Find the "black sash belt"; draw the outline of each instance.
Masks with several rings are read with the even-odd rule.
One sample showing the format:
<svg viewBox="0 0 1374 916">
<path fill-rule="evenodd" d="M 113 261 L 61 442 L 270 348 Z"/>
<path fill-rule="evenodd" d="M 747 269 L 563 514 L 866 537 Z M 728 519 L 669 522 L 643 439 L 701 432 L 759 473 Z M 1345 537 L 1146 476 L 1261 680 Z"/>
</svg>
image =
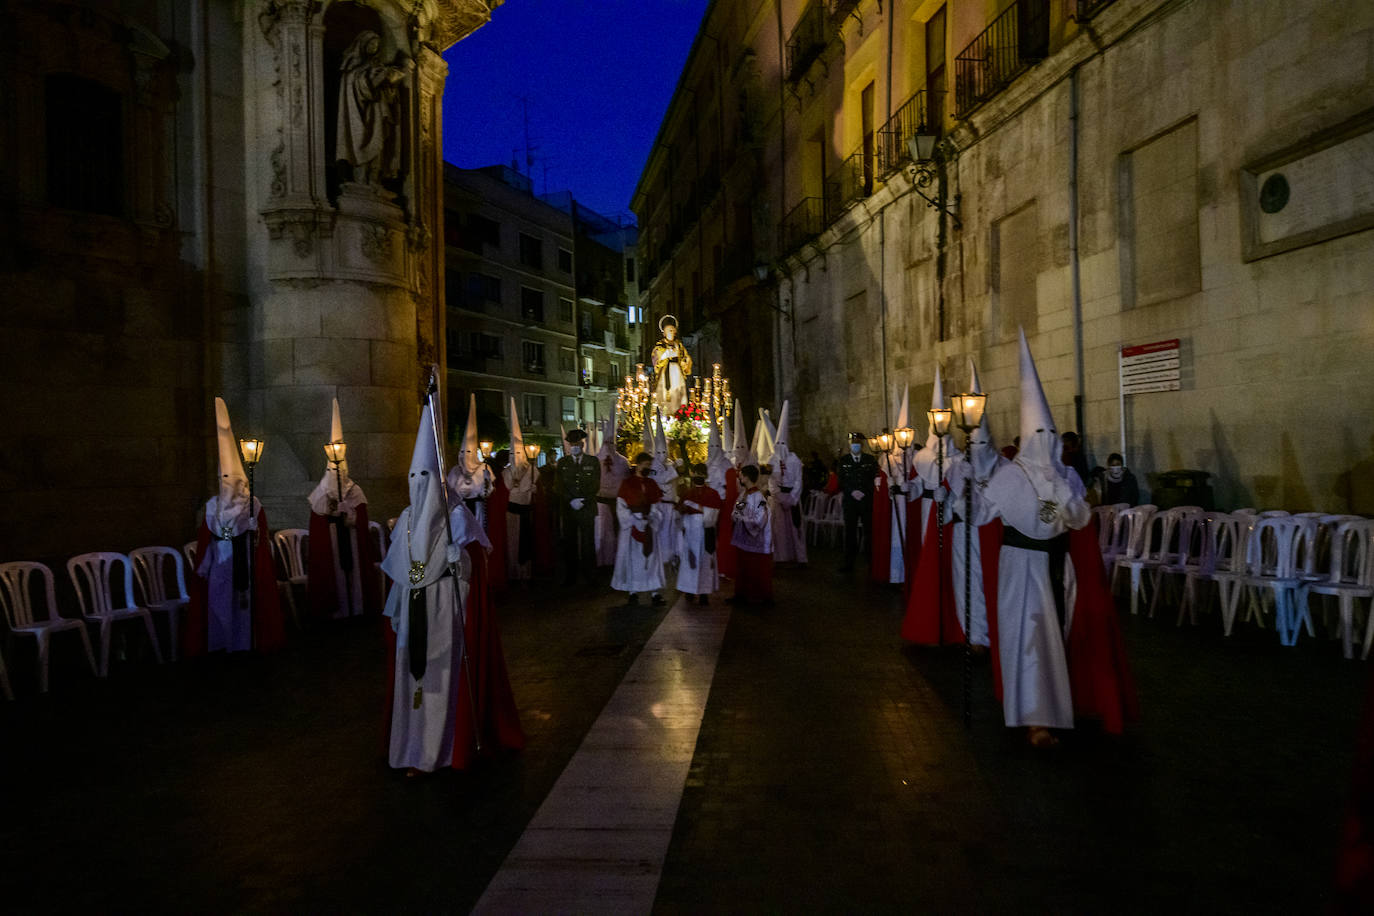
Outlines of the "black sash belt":
<svg viewBox="0 0 1374 916">
<path fill-rule="evenodd" d="M 1023 549 L 1047 553 L 1051 589 L 1061 630 L 1064 624 L 1066 611 L 1065 604 L 1064 568 L 1067 554 L 1069 537 L 1067 532 L 1050 539 L 1040 539 L 1032 538 L 1007 524 L 1003 530 L 1003 545 Z"/>
<path fill-rule="evenodd" d="M 532 505 L 510 502 L 507 508 L 508 512 L 517 516 L 520 520 L 518 539 L 518 562 L 522 565 L 530 561 L 533 555 L 534 535 L 534 529 L 532 519 Z"/>
<path fill-rule="evenodd" d="M 427 587 L 413 587 L 409 590 L 408 613 L 408 667 L 413 679 L 417 682 L 421 681 L 427 669 L 428 647 Z M 440 581 L 451 574 L 447 571 L 440 576 Z"/>
<path fill-rule="evenodd" d="M 597 502 L 601 504 L 613 507 L 615 506 L 617 497 L 597 496 Z"/>
<path fill-rule="evenodd" d="M 250 581 L 247 544 L 248 532 L 246 531 L 232 538 L 231 542 L 232 558 L 232 588 L 238 592 L 248 591 Z"/>
</svg>

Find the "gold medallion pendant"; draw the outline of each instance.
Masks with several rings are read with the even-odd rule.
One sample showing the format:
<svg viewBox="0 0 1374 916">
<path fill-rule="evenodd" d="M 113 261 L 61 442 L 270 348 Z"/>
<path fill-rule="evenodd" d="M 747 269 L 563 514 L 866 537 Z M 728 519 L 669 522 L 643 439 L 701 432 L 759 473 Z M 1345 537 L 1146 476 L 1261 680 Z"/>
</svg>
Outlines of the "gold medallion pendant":
<svg viewBox="0 0 1374 916">
<path fill-rule="evenodd" d="M 1057 517 L 1058 503 L 1052 500 L 1046 500 L 1042 499 L 1038 501 L 1040 506 L 1038 516 L 1041 522 L 1048 524 L 1053 523 Z"/>
<path fill-rule="evenodd" d="M 412 561 L 410 565 L 409 574 L 409 580 L 412 585 L 418 585 L 424 579 L 425 564 L 417 561 Z"/>
</svg>

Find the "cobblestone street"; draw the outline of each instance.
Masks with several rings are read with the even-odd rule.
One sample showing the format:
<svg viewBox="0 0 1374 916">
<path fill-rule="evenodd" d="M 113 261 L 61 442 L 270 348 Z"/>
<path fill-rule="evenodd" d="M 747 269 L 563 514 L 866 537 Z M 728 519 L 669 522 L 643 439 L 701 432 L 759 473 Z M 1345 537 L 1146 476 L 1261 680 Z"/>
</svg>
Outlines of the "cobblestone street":
<svg viewBox="0 0 1374 916">
<path fill-rule="evenodd" d="M 1053 752 L 1034 753 L 1002 727 L 985 662 L 975 669 L 973 731 L 962 728 L 961 652 L 901 646 L 899 593 L 835 574 L 835 558 L 821 552 L 810 568 L 779 570 L 776 607 L 734 610 L 724 639 L 655 904 L 660 912 L 822 910 L 936 912 L 1309 912 L 1323 909 L 1367 669 L 1323 638 L 1281 650 L 1270 633 L 1246 629 L 1224 642 L 1214 621 L 1176 631 L 1170 614 L 1124 621 L 1145 719 L 1117 740 L 1081 728 Z M 667 609 L 629 608 L 596 588 L 554 593 L 538 587 L 512 593 L 502 610 L 503 637 L 529 747 L 474 771 L 407 781 L 384 768 L 380 727 L 386 665 L 375 621 L 321 628 L 277 658 L 223 658 L 164 666 L 126 661 L 104 683 L 88 677 L 59 642 L 52 695 L 34 696 L 31 665 L 12 665 L 20 700 L 0 708 L 7 810 L 0 832 L 14 863 L 0 874 L 0 893 L 10 911 L 247 911 L 466 912 L 482 893 Z"/>
</svg>

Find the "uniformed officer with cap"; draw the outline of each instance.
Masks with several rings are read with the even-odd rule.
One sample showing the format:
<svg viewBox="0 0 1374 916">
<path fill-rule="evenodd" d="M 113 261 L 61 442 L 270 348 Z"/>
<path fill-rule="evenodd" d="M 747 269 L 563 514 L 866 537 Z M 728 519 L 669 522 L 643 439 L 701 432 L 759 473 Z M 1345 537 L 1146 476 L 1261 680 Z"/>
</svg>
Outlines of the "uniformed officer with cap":
<svg viewBox="0 0 1374 916">
<path fill-rule="evenodd" d="M 595 457 L 584 452 L 585 431 L 574 428 L 566 436 L 570 453 L 561 458 L 556 464 L 557 484 L 563 515 L 563 547 L 566 585 L 574 584 L 580 569 L 590 582 L 595 576 L 594 530 L 597 510 L 597 497 L 600 486 L 600 464 Z"/>
<path fill-rule="evenodd" d="M 872 498 L 878 470 L 876 459 L 872 455 L 863 453 L 864 434 L 856 431 L 850 434 L 849 453 L 841 457 L 838 463 L 837 474 L 842 500 L 844 524 L 844 554 L 843 571 L 849 573 L 853 571 L 855 559 L 858 552 L 857 529 L 861 519 L 866 533 L 872 534 Z"/>
</svg>

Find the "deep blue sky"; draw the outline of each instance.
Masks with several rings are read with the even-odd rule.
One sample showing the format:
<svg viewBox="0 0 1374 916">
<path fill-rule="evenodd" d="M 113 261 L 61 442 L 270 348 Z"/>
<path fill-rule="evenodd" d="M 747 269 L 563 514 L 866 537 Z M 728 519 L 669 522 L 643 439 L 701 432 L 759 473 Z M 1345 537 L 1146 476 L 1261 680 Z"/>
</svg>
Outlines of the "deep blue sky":
<svg viewBox="0 0 1374 916">
<path fill-rule="evenodd" d="M 444 54 L 450 68 L 444 96 L 444 159 L 465 168 L 511 162 L 513 152 L 525 171 L 523 96 L 528 97 L 529 131 L 536 161 L 532 170 L 536 193 L 544 193 L 546 163 L 548 191 L 571 190 L 578 200 L 610 217 L 628 213 L 630 198 L 709 0 L 508 0 L 494 11 L 490 22 Z"/>
</svg>

